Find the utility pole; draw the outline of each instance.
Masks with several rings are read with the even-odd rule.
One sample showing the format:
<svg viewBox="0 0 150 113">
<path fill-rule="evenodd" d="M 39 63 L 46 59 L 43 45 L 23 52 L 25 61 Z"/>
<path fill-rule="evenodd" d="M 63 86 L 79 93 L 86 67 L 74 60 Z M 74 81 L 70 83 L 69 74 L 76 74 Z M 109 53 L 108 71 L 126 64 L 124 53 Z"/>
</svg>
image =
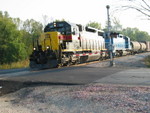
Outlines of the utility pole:
<svg viewBox="0 0 150 113">
<path fill-rule="evenodd" d="M 107 35 L 109 39 L 109 48 L 110 62 L 110 66 L 113 66 L 114 65 L 113 56 L 113 51 L 112 38 L 110 36 L 110 27 L 111 29 L 110 22 L 110 17 L 109 12 L 110 6 L 108 5 L 106 6 L 107 10 L 107 14 L 108 22 L 107 31 Z"/>
</svg>

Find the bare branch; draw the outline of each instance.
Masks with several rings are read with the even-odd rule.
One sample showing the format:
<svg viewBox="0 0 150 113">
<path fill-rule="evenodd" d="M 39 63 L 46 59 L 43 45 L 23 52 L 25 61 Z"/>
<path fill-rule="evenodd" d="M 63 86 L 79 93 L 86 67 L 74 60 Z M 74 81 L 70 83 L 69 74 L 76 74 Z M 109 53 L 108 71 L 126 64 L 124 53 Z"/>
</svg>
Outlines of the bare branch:
<svg viewBox="0 0 150 113">
<path fill-rule="evenodd" d="M 124 3 L 125 4 L 119 7 L 121 8 L 118 7 L 116 11 L 119 10 L 123 9 L 121 10 L 127 10 L 132 9 L 137 11 L 143 15 L 146 15 L 144 16 L 148 18 L 149 21 L 150 19 L 150 0 L 121 0 L 123 4 Z"/>
<path fill-rule="evenodd" d="M 148 3 L 144 0 L 142 0 L 145 5 L 149 8 L 150 8 L 150 4 L 149 6 Z"/>
<path fill-rule="evenodd" d="M 141 9 L 133 6 L 122 6 L 122 8 L 130 9 L 134 9 L 143 14 L 146 16 L 150 17 L 150 15 L 146 13 Z"/>
<path fill-rule="evenodd" d="M 142 5 L 140 6 L 144 9 L 141 10 L 145 10 L 149 12 L 150 12 L 150 9 L 147 8 Z"/>
</svg>

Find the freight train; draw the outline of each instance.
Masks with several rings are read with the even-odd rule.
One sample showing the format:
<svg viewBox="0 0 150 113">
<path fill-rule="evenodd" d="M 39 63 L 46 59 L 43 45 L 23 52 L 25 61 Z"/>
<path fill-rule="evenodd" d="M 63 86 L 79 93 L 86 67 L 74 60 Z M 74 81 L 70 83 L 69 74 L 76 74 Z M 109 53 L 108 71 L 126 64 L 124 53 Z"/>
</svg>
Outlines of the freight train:
<svg viewBox="0 0 150 113">
<path fill-rule="evenodd" d="M 116 56 L 122 56 L 122 55 L 138 53 L 139 52 L 150 51 L 150 43 L 148 42 L 142 42 L 130 41 L 130 37 L 124 36 L 118 33 L 110 33 L 109 38 L 106 32 L 91 27 L 85 26 L 83 26 L 79 24 L 74 24 L 69 22 L 63 21 L 60 22 L 54 22 L 50 23 L 44 28 L 44 32 L 38 39 L 33 41 L 33 51 L 31 55 L 30 56 L 30 67 L 33 68 L 38 68 L 42 69 L 47 68 L 52 68 L 60 66 L 72 65 L 73 64 L 82 63 L 90 61 L 99 60 L 107 58 L 109 58 L 110 44 L 112 44 L 114 48 L 113 49 L 113 55 Z"/>
<path fill-rule="evenodd" d="M 105 36 L 105 43 L 107 50 L 109 50 L 110 44 L 111 41 L 111 45 L 112 44 L 114 48 L 113 49 L 114 56 L 121 56 L 130 54 L 134 54 L 143 52 L 150 51 L 150 42 L 148 41 L 139 42 L 137 41 L 131 41 L 129 37 L 123 35 L 118 33 L 111 32 L 110 35 L 110 37 Z"/>
</svg>

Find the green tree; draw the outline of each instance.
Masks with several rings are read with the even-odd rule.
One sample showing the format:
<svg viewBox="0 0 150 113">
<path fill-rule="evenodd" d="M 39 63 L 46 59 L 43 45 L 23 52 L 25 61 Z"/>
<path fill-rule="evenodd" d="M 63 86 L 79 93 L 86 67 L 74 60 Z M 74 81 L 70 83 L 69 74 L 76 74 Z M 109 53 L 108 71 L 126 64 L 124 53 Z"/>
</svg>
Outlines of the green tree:
<svg viewBox="0 0 150 113">
<path fill-rule="evenodd" d="M 42 32 L 43 26 L 40 22 L 38 22 L 32 19 L 31 20 L 27 19 L 28 20 L 24 21 L 23 25 L 23 29 L 21 31 L 23 35 L 23 41 L 26 47 L 26 50 L 29 56 L 31 54 L 33 46 L 33 40 L 34 40 L 38 39 L 43 31 Z"/>
<path fill-rule="evenodd" d="M 32 53 L 32 49 L 33 47 L 32 44 L 33 46 L 32 42 L 33 44 L 33 39 L 31 34 L 30 33 L 25 31 L 26 30 L 21 30 L 22 38 L 22 42 L 24 43 L 26 51 L 28 56 Z"/>
<path fill-rule="evenodd" d="M 23 27 L 23 21 L 19 19 L 21 18 L 12 18 L 14 24 L 16 25 L 18 30 L 21 30 Z"/>
<path fill-rule="evenodd" d="M 123 29 L 122 34 L 123 34 L 131 38 L 131 40 L 134 40 L 132 41 L 136 40 L 135 33 L 137 29 L 136 28 L 132 28 L 128 27 L 129 28 Z"/>
<path fill-rule="evenodd" d="M 25 59 L 27 56 L 25 49 L 25 46 L 23 42 L 22 44 L 22 35 L 18 29 L 17 31 L 17 27 L 13 22 L 12 18 L 10 18 L 7 12 L 4 12 L 4 15 L 1 11 L 0 16 L 0 60 L 1 58 L 0 63 L 1 64 L 15 62 L 19 60 Z"/>
<path fill-rule="evenodd" d="M 130 37 L 132 39 L 130 40 L 141 41 L 150 41 L 150 36 L 147 32 L 143 31 L 141 31 L 137 28 L 131 28 L 127 27 L 129 28 L 123 29 L 122 34 L 123 34 Z"/>
<path fill-rule="evenodd" d="M 39 22 L 36 21 L 32 19 L 31 20 L 27 19 L 23 24 L 23 30 L 24 30 L 32 35 L 32 37 L 35 37 L 33 38 L 38 37 L 39 37 L 42 32 L 43 25 Z"/>
<path fill-rule="evenodd" d="M 113 24 L 111 29 L 113 30 L 111 31 L 120 32 L 121 32 L 123 28 L 122 27 L 121 23 L 120 23 L 119 19 L 115 18 L 112 20 Z"/>
<path fill-rule="evenodd" d="M 91 22 L 91 21 L 86 25 L 100 30 L 101 30 L 101 24 L 97 22 L 93 21 L 95 22 Z"/>
</svg>

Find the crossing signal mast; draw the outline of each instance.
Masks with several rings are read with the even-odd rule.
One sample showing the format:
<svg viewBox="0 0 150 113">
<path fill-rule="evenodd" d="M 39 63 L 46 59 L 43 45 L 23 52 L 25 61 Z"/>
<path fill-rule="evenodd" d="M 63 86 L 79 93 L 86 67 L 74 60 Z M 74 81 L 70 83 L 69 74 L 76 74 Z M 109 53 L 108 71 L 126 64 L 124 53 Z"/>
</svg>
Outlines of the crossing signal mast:
<svg viewBox="0 0 150 113">
<path fill-rule="evenodd" d="M 113 49 L 112 38 L 110 36 L 110 28 L 111 30 L 110 21 L 110 17 L 109 12 L 110 6 L 108 5 L 106 6 L 107 10 L 107 16 L 108 20 L 107 25 L 108 23 L 107 28 L 107 34 L 108 38 L 110 38 L 109 43 L 109 47 L 110 61 L 110 66 L 114 66 L 113 55 Z"/>
</svg>

